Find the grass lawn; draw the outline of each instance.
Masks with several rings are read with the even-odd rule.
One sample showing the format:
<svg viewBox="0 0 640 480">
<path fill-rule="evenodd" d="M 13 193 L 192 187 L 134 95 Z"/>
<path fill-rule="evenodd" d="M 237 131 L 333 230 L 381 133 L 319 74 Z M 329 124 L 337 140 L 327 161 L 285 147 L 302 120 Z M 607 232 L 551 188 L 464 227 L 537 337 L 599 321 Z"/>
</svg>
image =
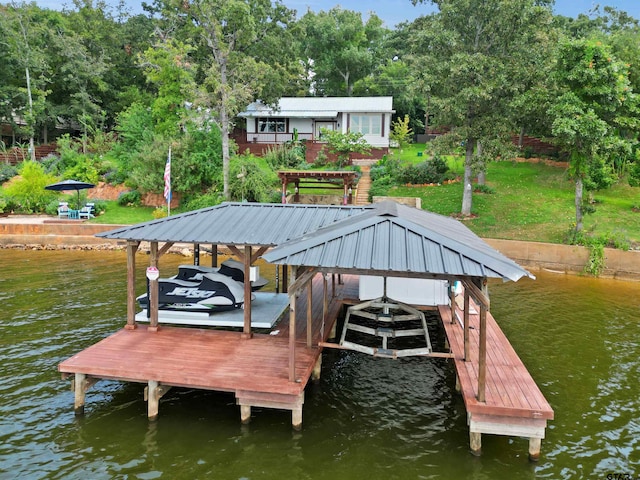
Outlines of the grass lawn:
<svg viewBox="0 0 640 480">
<path fill-rule="evenodd" d="M 564 168 L 531 163 L 519 163 L 506 161 L 490 163 L 487 173 L 487 183 L 496 193 L 473 193 L 472 218 L 464 220 L 465 224 L 481 237 L 564 243 L 575 221 L 574 200 L 574 183 L 568 178 Z M 625 241 L 634 245 L 640 245 L 640 213 L 633 209 L 640 206 L 640 189 L 630 187 L 624 181 L 610 189 L 595 193 L 595 213 L 586 215 L 584 220 L 585 232 Z M 421 197 L 423 209 L 449 216 L 455 216 L 460 212 L 463 185 L 459 182 L 435 187 L 396 187 L 388 193 L 392 196 Z M 96 223 L 129 224 L 152 220 L 153 207 L 122 207 L 115 202 L 108 202 L 106 213 L 91 221 Z M 415 144 L 404 149 L 402 153 L 392 152 L 404 161 L 418 162 L 426 160 L 425 155 L 418 157 L 417 152 L 424 151 L 424 144 Z M 446 157 L 452 171 L 462 177 L 464 160 L 462 156 L 452 155 Z M 310 194 L 342 194 L 342 190 L 319 189 L 305 190 L 301 193 Z"/>
<path fill-rule="evenodd" d="M 474 193 L 472 210 L 473 218 L 465 220 L 465 224 L 481 237 L 563 243 L 575 221 L 574 198 L 574 185 L 568 178 L 564 169 L 540 164 L 505 162 L 494 162 L 489 165 L 486 183 L 496 191 L 492 194 Z M 627 240 L 636 244 L 640 244 L 640 213 L 634 212 L 632 207 L 640 202 L 640 191 L 622 183 L 607 190 L 595 192 L 596 212 L 585 216 L 585 231 Z M 460 212 L 462 197 L 462 183 L 433 187 L 396 187 L 389 194 L 395 196 L 421 197 L 423 209 L 446 215 L 455 215 Z"/>
<path fill-rule="evenodd" d="M 128 225 L 153 220 L 152 212 L 156 209 L 152 207 L 136 206 L 120 206 L 117 201 L 107 201 L 104 213 L 93 219 L 89 220 L 90 223 Z"/>
</svg>

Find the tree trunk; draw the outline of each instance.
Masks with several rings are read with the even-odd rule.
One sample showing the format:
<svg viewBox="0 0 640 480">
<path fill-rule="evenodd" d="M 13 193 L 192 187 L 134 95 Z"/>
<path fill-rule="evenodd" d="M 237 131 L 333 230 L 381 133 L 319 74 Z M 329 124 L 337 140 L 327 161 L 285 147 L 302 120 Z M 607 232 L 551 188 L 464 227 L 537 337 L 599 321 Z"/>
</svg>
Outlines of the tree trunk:
<svg viewBox="0 0 640 480">
<path fill-rule="evenodd" d="M 227 78 L 226 59 L 219 62 L 222 88 L 221 87 L 220 119 L 222 150 L 223 172 L 223 195 L 226 201 L 230 201 L 230 187 L 229 183 L 230 171 L 229 132 L 230 132 L 230 121 L 228 113 L 228 105 L 229 99 L 226 89 L 228 85 Z"/>
<path fill-rule="evenodd" d="M 521 126 L 518 141 L 518 145 L 519 149 L 523 149 L 525 130 L 525 125 Z"/>
<path fill-rule="evenodd" d="M 486 181 L 486 166 L 484 163 L 478 162 L 479 167 L 478 174 L 478 185 L 485 185 Z M 479 158 L 482 154 L 482 146 L 480 141 L 478 141 L 477 144 L 477 154 L 476 154 Z"/>
<path fill-rule="evenodd" d="M 575 229 L 576 233 L 582 231 L 583 227 L 583 213 L 582 209 L 583 195 L 583 183 L 582 176 L 578 175 L 575 181 L 575 202 L 576 220 L 576 224 Z"/>
<path fill-rule="evenodd" d="M 28 99 L 29 109 L 29 119 L 28 124 L 30 132 L 29 147 L 30 159 L 35 162 L 36 159 L 35 152 L 35 148 L 34 135 L 35 127 L 33 124 L 34 120 L 33 109 L 33 102 L 31 89 L 29 68 L 27 67 L 25 68 L 26 74 L 26 79 Z"/>
<path fill-rule="evenodd" d="M 464 175 L 464 187 L 461 214 L 467 216 L 471 214 L 472 202 L 472 164 L 475 139 L 467 139 L 466 144 L 465 166 Z"/>
</svg>

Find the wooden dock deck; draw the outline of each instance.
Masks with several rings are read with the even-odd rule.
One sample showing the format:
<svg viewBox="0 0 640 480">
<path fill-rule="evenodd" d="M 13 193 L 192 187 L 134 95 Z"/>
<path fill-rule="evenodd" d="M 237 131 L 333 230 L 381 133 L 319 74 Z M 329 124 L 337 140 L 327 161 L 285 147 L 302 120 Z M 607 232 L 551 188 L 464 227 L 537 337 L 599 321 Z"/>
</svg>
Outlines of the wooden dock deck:
<svg viewBox="0 0 640 480">
<path fill-rule="evenodd" d="M 541 441 L 544 437 L 547 421 L 554 418 L 554 412 L 528 371 L 491 314 L 487 311 L 487 348 L 485 402 L 478 401 L 479 315 L 471 313 L 469 317 L 469 358 L 465 362 L 464 353 L 464 330 L 462 325 L 463 311 L 456 306 L 457 317 L 452 324 L 451 317 L 451 310 L 449 306 L 439 306 L 439 312 L 454 359 L 459 389 L 463 397 L 468 417 L 471 448 L 474 453 L 479 453 L 481 449 L 481 437 L 482 433 L 525 437 L 529 439 L 529 454 L 532 461 L 539 457 Z"/>
<path fill-rule="evenodd" d="M 323 296 L 323 282 L 321 274 L 313 279 L 311 310 L 313 347 L 307 347 L 307 295 L 301 295 L 297 302 L 296 317 L 296 382 L 289 381 L 289 328 L 287 315 L 275 325 L 270 333 L 256 333 L 249 339 L 243 337 L 241 331 L 167 326 L 163 325 L 154 332 L 145 325 L 139 325 L 134 329 L 122 329 L 60 363 L 58 369 L 65 376 L 74 376 L 75 408 L 77 414 L 83 411 L 86 391 L 98 380 L 107 379 L 148 384 L 145 396 L 149 399 L 148 414 L 151 419 L 157 416 L 160 397 L 172 386 L 231 392 L 235 393 L 243 421 L 249 421 L 251 406 L 278 408 L 292 411 L 293 426 L 300 427 L 302 420 L 302 405 L 304 401 L 304 390 L 312 375 L 319 374 L 321 349 L 317 343 L 328 338 L 342 305 L 342 298 L 354 296 L 353 286 L 357 287 L 357 278 L 335 287 L 335 297 L 330 298 L 324 328 L 322 328 Z"/>
<path fill-rule="evenodd" d="M 139 325 L 134 329 L 124 328 L 59 364 L 59 372 L 74 379 L 75 407 L 77 413 L 83 412 L 86 391 L 99 379 L 108 379 L 146 384 L 145 393 L 150 418 L 157 418 L 160 398 L 173 386 L 230 392 L 235 394 L 243 423 L 251 419 L 251 406 L 291 410 L 293 427 L 301 427 L 305 388 L 309 381 L 320 373 L 322 347 L 317 344 L 328 340 L 343 306 L 358 301 L 358 275 L 342 275 L 342 283 L 328 281 L 328 304 L 323 326 L 324 296 L 323 276 L 318 274 L 312 280 L 312 300 L 307 302 L 307 288 L 302 291 L 296 302 L 296 318 L 295 381 L 290 381 L 289 316 L 285 315 L 268 333 L 255 333 L 248 339 L 239 331 L 169 326 L 163 325 L 154 332 L 145 325 Z M 470 326 L 469 360 L 464 360 L 464 331 L 458 319 L 451 323 L 451 307 L 440 305 L 438 310 L 452 354 L 459 385 L 467 411 L 472 452 L 480 453 L 482 433 L 525 437 L 529 439 L 529 454 L 534 459 L 538 456 L 547 421 L 553 418 L 553 411 L 493 317 L 487 312 L 487 370 L 484 402 L 478 401 L 479 315 L 469 314 Z"/>
</svg>

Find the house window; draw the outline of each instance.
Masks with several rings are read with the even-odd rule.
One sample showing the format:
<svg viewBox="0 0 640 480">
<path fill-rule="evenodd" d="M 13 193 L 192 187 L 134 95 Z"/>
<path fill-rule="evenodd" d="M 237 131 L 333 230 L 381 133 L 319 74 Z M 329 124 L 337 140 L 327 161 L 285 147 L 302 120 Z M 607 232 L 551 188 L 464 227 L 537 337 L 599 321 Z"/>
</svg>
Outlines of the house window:
<svg viewBox="0 0 640 480">
<path fill-rule="evenodd" d="M 286 132 L 286 123 L 285 119 L 279 118 L 258 118 L 258 133 L 282 133 Z"/>
<path fill-rule="evenodd" d="M 354 132 L 358 132 L 364 135 L 382 135 L 382 124 L 380 115 L 361 115 L 353 114 L 350 118 L 350 130 Z"/>
</svg>

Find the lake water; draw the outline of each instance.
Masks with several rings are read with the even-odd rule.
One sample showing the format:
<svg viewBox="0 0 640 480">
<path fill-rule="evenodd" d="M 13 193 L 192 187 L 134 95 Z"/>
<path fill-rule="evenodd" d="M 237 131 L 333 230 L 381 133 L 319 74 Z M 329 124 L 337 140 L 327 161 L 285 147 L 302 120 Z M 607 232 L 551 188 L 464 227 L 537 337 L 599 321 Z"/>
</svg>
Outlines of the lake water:
<svg viewBox="0 0 640 480">
<path fill-rule="evenodd" d="M 0 251 L 0 478 L 103 479 L 378 479 L 497 479 L 640 478 L 640 299 L 638 283 L 598 280 L 537 272 L 538 280 L 490 284 L 493 313 L 554 409 L 556 420 L 550 421 L 538 464 L 527 461 L 527 439 L 483 435 L 483 456 L 476 458 L 469 453 L 465 412 L 461 398 L 454 390 L 453 367 L 443 359 L 377 360 L 358 353 L 335 351 L 325 352 L 322 380 L 307 388 L 302 432 L 292 432 L 289 412 L 255 408 L 251 425 L 243 426 L 232 394 L 173 389 L 161 400 L 159 421 L 148 422 L 142 385 L 101 381 L 88 392 L 84 418 L 73 415 L 73 393 L 57 372 L 58 363 L 122 327 L 126 314 L 126 255 L 122 252 Z M 170 254 L 162 259 L 161 272 L 187 260 Z M 141 254 L 138 262 L 141 279 L 147 259 Z"/>
</svg>

